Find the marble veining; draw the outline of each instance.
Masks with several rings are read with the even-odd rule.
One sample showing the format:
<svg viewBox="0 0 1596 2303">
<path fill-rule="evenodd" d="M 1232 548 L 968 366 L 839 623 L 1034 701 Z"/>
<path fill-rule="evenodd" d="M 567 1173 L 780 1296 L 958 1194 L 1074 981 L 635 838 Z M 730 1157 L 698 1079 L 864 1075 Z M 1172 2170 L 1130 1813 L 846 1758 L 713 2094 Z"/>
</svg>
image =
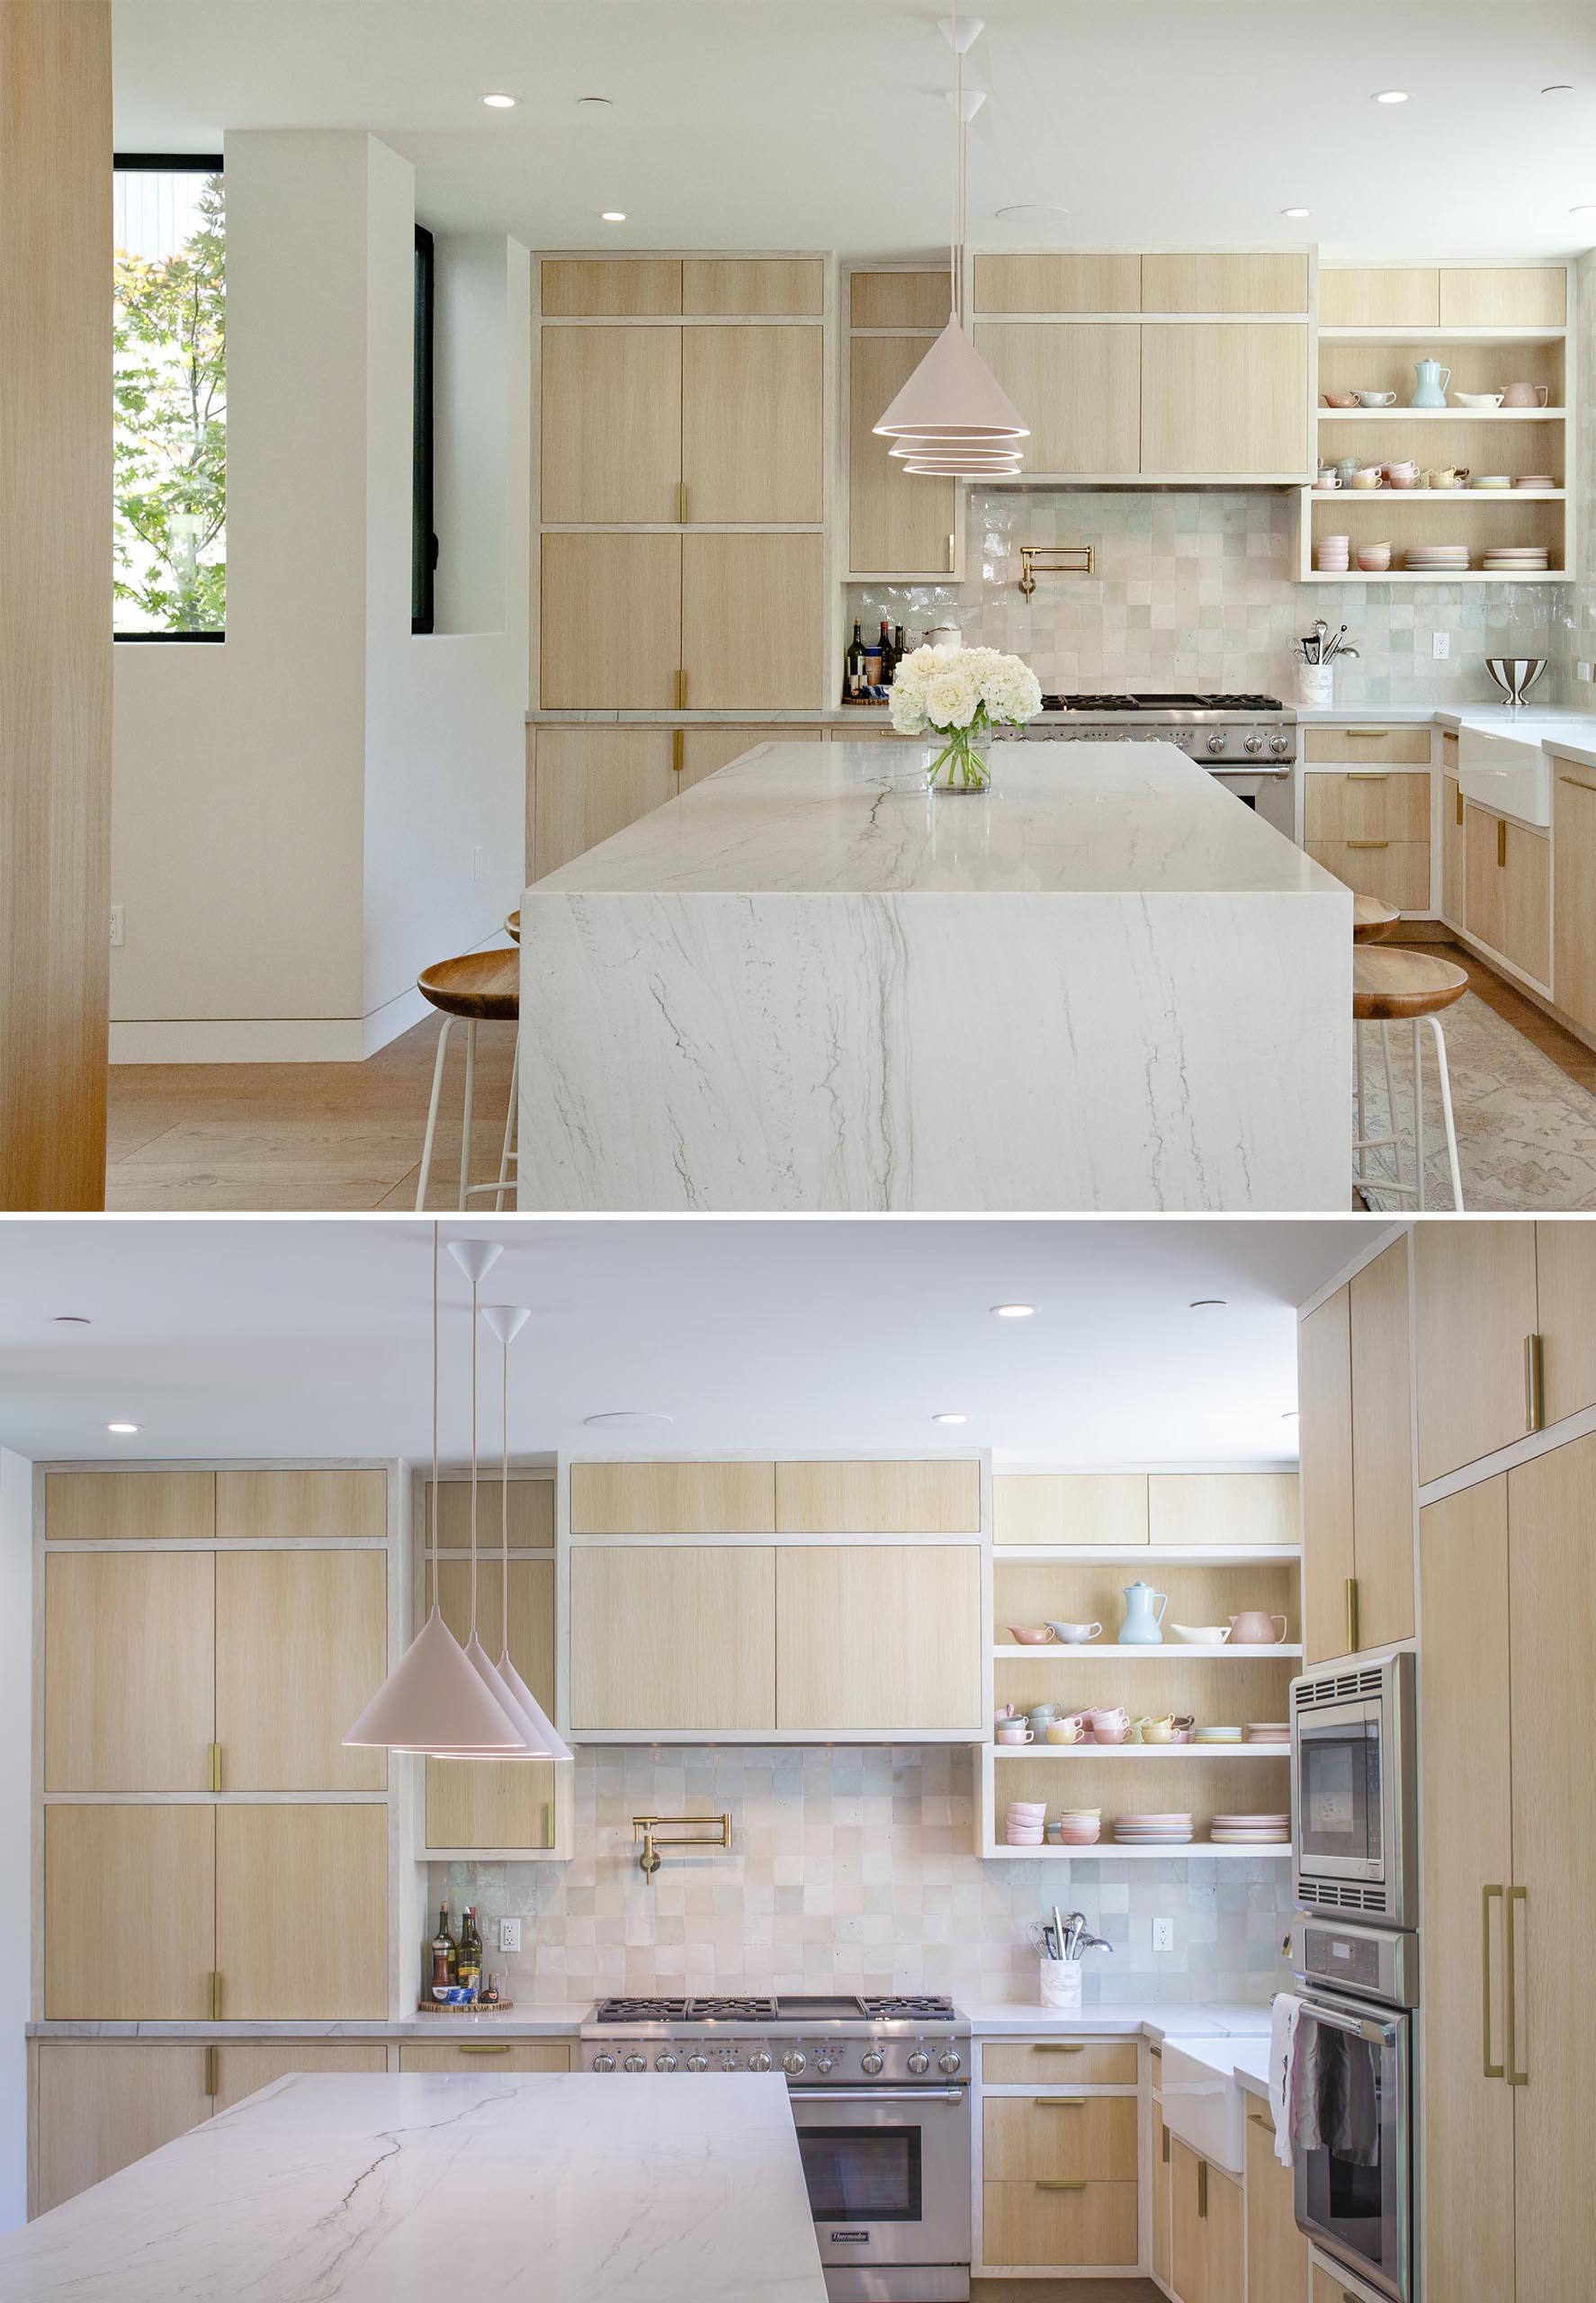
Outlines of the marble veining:
<svg viewBox="0 0 1596 2303">
<path fill-rule="evenodd" d="M 523 2303 L 826 2303 L 826 2292 L 785 2081 L 776 2075 L 702 2085 L 662 2080 L 620 2085 L 604 2075 L 299 2075 L 280 2081 L 0 2242 L 0 2303 L 433 2303 L 439 2297 L 523 2299 Z"/>
</svg>

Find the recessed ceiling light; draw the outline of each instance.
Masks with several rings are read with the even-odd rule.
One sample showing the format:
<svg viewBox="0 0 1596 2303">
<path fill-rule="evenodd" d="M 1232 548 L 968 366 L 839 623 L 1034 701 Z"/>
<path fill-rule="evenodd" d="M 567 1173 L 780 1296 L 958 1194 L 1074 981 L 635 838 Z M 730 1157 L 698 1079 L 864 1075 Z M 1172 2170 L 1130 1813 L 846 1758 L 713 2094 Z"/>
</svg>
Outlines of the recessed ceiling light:
<svg viewBox="0 0 1596 2303">
<path fill-rule="evenodd" d="M 140 1428 L 138 1424 L 129 1421 L 111 1421 L 104 1427 L 108 1433 L 119 1435 L 131 1435 L 137 1433 Z"/>
<path fill-rule="evenodd" d="M 965 1413 L 948 1411 L 941 1411 L 934 1414 L 931 1420 L 940 1425 L 962 1425 L 967 1422 L 969 1419 Z"/>
<path fill-rule="evenodd" d="M 1020 1319 L 1034 1315 L 1035 1305 L 1020 1303 L 999 1304 L 991 1308 L 996 1316 L 1007 1319 Z"/>
<path fill-rule="evenodd" d="M 1300 1410 L 1283 1411 L 1281 1420 L 1300 1420 Z"/>
<path fill-rule="evenodd" d="M 1403 103 L 1409 100 L 1408 92 L 1398 90 L 1388 90 L 1376 93 L 1372 100 L 1384 105 L 1393 105 Z"/>
<path fill-rule="evenodd" d="M 1308 218 L 1312 211 L 1305 207 L 1287 207 L 1281 211 L 1282 215 L 1287 219 L 1299 220 Z"/>
<path fill-rule="evenodd" d="M 1065 217 L 1069 211 L 1062 206 L 1034 202 L 1009 203 L 995 211 L 998 220 L 1009 222 L 1049 220 Z"/>
<path fill-rule="evenodd" d="M 594 1413 L 584 1418 L 585 1426 L 597 1428 L 610 1428 L 670 1425 L 675 1420 L 670 1414 L 655 1411 L 609 1411 Z"/>
<path fill-rule="evenodd" d="M 61 1314 L 54 1316 L 54 1324 L 73 1324 L 87 1326 L 92 1323 L 85 1315 Z"/>
<path fill-rule="evenodd" d="M 578 108 L 603 109 L 613 108 L 613 101 L 606 96 L 596 94 L 587 94 L 576 99 Z"/>
<path fill-rule="evenodd" d="M 1544 95 L 1547 95 L 1574 93 L 1573 85 L 1565 83 L 1548 84 L 1539 91 Z"/>
<path fill-rule="evenodd" d="M 626 211 L 600 211 L 601 220 L 613 223 L 618 223 L 627 220 Z"/>
<path fill-rule="evenodd" d="M 1227 1299 L 1213 1298 L 1193 1299 L 1188 1307 L 1192 1309 L 1207 1308 L 1225 1308 Z"/>
<path fill-rule="evenodd" d="M 1577 204 L 1569 210 L 1570 215 L 1574 217 L 1596 215 L 1596 202 Z"/>
<path fill-rule="evenodd" d="M 482 96 L 481 101 L 485 106 L 494 109 L 515 109 L 517 100 L 512 95 L 506 93 L 490 93 Z"/>
</svg>

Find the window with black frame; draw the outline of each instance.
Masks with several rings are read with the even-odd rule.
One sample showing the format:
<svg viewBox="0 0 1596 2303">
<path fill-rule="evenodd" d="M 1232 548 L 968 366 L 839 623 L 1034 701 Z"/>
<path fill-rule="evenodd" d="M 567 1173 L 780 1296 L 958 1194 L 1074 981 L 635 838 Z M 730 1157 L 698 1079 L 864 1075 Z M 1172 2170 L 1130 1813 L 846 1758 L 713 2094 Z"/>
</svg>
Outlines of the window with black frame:
<svg viewBox="0 0 1596 2303">
<path fill-rule="evenodd" d="M 431 633 L 435 627 L 435 577 L 438 554 L 434 510 L 434 346 L 435 265 L 432 233 L 418 226 L 415 229 L 413 351 L 413 420 L 411 614 L 413 633 Z"/>
<path fill-rule="evenodd" d="M 226 626 L 226 419 L 225 210 L 222 159 L 214 155 L 128 154 L 113 160 L 113 637 L 127 641 L 221 641 Z"/>
</svg>

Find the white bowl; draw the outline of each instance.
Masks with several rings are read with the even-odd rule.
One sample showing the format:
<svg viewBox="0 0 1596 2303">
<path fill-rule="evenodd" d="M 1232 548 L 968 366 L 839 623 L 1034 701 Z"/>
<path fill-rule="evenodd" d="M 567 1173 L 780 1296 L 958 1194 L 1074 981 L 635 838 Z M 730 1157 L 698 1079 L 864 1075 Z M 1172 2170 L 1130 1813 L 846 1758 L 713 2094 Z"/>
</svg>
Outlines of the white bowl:
<svg viewBox="0 0 1596 2303">
<path fill-rule="evenodd" d="M 1227 1624 L 1223 1626 L 1194 1626 L 1171 1622 L 1169 1627 L 1177 1638 L 1186 1644 L 1220 1644 L 1227 1643 L 1231 1636 L 1231 1626 Z"/>
</svg>

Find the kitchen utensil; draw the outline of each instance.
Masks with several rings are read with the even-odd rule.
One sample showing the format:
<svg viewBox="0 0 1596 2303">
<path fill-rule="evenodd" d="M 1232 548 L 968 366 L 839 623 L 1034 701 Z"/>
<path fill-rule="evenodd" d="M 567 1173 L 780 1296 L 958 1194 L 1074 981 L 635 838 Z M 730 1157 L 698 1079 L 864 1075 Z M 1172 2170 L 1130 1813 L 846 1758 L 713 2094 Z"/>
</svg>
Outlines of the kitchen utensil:
<svg viewBox="0 0 1596 2303">
<path fill-rule="evenodd" d="M 1081 2006 L 1082 1988 L 1082 1969 L 1080 1961 L 1045 1960 L 1041 1961 L 1040 1990 L 1043 2003 L 1051 2007 L 1067 2010 L 1077 2010 Z"/>
<path fill-rule="evenodd" d="M 1426 358 L 1415 363 L 1416 384 L 1409 405 L 1415 408 L 1444 408 L 1452 371 L 1433 359 Z"/>
<path fill-rule="evenodd" d="M 1549 394 L 1547 386 L 1534 384 L 1526 381 L 1511 382 L 1502 392 L 1501 405 L 1504 408 L 1545 408 L 1548 403 Z"/>
<path fill-rule="evenodd" d="M 1296 681 L 1296 699 L 1299 706 L 1305 709 L 1327 708 L 1333 704 L 1333 671 L 1331 667 L 1304 664 L 1298 667 Z M 1335 572 L 1322 562 L 1320 566 L 1323 572 Z"/>
<path fill-rule="evenodd" d="M 1269 1645 L 1284 1644 L 1287 1636 L 1287 1618 L 1283 1615 L 1273 1615 L 1259 1610 L 1242 1610 L 1230 1618 L 1231 1635 L 1233 1644 Z"/>
<path fill-rule="evenodd" d="M 1168 1596 L 1154 1590 L 1141 1578 L 1122 1591 L 1125 1605 L 1125 1617 L 1117 1635 L 1118 1643 L 1127 1644 L 1154 1644 L 1162 1643 L 1161 1622 L 1168 1602 Z"/>
<path fill-rule="evenodd" d="M 1048 1627 L 1058 1640 L 1065 1644 L 1085 1644 L 1102 1635 L 1102 1623 L 1058 1622 L 1049 1619 Z"/>
<path fill-rule="evenodd" d="M 1231 1638 L 1231 1630 L 1229 1625 L 1209 1626 L 1189 1626 L 1172 1622 L 1169 1627 L 1182 1643 L 1195 1644 L 1223 1644 Z"/>
<path fill-rule="evenodd" d="M 1397 396 L 1394 391 L 1373 391 L 1358 390 L 1355 396 L 1359 406 L 1366 408 L 1377 408 L 1394 405 Z"/>
<path fill-rule="evenodd" d="M 1044 1625 L 1034 1626 L 1009 1626 L 1011 1639 L 1018 1644 L 1027 1645 L 1049 1644 L 1055 1636 L 1049 1626 Z"/>
<path fill-rule="evenodd" d="M 1520 705 L 1546 669 L 1547 659 L 1530 657 L 1488 656 L 1485 660 L 1487 672 L 1511 705 Z"/>
</svg>

